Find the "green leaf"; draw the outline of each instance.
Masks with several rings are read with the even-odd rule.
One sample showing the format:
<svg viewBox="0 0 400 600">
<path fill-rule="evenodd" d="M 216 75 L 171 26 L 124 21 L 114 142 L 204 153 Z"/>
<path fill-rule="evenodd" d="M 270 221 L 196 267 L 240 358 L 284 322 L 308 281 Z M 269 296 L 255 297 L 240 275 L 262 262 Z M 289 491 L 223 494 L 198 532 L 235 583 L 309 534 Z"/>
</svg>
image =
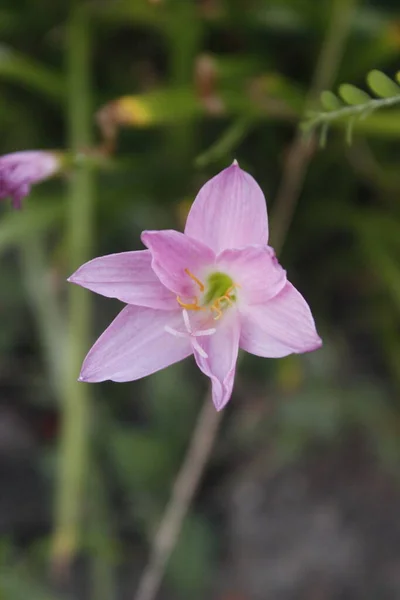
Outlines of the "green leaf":
<svg viewBox="0 0 400 600">
<path fill-rule="evenodd" d="M 343 107 L 342 101 L 332 92 L 326 90 L 321 93 L 320 98 L 321 104 L 325 110 L 330 111 L 334 111 L 339 109 Z"/>
<path fill-rule="evenodd" d="M 65 81 L 63 75 L 30 58 L 3 45 L 0 45 L 0 78 L 8 81 L 17 82 L 16 83 L 40 93 L 45 97 L 58 103 L 62 102 L 65 96 Z"/>
<path fill-rule="evenodd" d="M 387 75 L 382 72 L 377 70 L 374 70 L 367 74 L 367 81 L 369 86 L 374 93 L 378 96 L 383 98 L 387 98 L 400 95 L 400 87 L 391 79 Z"/>
<path fill-rule="evenodd" d="M 372 99 L 367 93 L 362 90 L 351 84 L 342 84 L 339 88 L 339 94 L 346 103 L 350 105 L 357 105 L 364 104 L 368 102 Z"/>
<path fill-rule="evenodd" d="M 400 71 L 398 71 L 395 76 L 396 81 L 399 83 L 400 83 Z"/>
</svg>

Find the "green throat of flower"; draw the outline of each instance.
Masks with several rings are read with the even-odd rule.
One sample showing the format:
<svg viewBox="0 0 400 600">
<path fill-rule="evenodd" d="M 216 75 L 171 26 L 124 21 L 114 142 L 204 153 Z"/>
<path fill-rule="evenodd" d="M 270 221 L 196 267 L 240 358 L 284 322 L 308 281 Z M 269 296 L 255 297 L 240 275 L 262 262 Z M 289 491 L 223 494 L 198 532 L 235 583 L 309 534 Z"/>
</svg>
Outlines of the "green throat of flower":
<svg viewBox="0 0 400 600">
<path fill-rule="evenodd" d="M 205 284 L 188 270 L 190 269 L 185 269 L 185 273 L 194 281 L 199 290 L 200 294 L 195 296 L 191 302 L 185 302 L 177 295 L 177 301 L 180 306 L 186 310 L 201 311 L 211 311 L 214 319 L 217 320 L 221 318 L 225 309 L 234 304 L 237 298 L 236 292 L 236 288 L 241 287 L 233 281 L 231 277 L 224 273 L 219 271 L 211 273 L 207 278 Z"/>
</svg>

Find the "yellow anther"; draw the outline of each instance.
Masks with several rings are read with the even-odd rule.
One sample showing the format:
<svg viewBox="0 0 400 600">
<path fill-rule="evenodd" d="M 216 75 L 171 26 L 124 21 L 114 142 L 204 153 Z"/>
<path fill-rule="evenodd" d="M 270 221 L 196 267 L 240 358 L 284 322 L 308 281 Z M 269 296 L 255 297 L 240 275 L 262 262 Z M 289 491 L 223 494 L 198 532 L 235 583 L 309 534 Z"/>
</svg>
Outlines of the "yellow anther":
<svg viewBox="0 0 400 600">
<path fill-rule="evenodd" d="M 233 301 L 232 300 L 227 293 L 226 295 L 222 296 L 218 300 L 217 302 L 219 303 L 223 300 L 224 300 L 231 306 L 233 305 Z"/>
<path fill-rule="evenodd" d="M 204 307 L 198 305 L 198 298 L 196 297 L 194 298 L 193 303 L 184 303 L 178 295 L 176 298 L 179 305 L 187 310 L 193 310 L 195 311 L 204 310 Z"/>
<path fill-rule="evenodd" d="M 200 290 L 200 292 L 204 292 L 205 288 L 204 284 L 194 275 L 191 273 L 189 269 L 185 268 L 185 272 L 198 286 Z"/>
<path fill-rule="evenodd" d="M 223 309 L 225 307 L 220 305 L 225 301 L 229 306 L 233 306 L 233 301 L 231 297 L 232 292 L 234 292 L 236 287 L 240 287 L 240 285 L 236 284 L 228 289 L 224 295 L 220 297 L 211 305 L 210 310 L 215 313 L 214 320 L 219 320 L 223 313 Z"/>
<path fill-rule="evenodd" d="M 213 313 L 214 310 L 217 314 L 212 318 L 215 320 L 219 320 L 223 314 L 222 311 L 218 305 L 219 304 L 219 300 L 217 300 L 210 308 L 210 309 Z"/>
</svg>

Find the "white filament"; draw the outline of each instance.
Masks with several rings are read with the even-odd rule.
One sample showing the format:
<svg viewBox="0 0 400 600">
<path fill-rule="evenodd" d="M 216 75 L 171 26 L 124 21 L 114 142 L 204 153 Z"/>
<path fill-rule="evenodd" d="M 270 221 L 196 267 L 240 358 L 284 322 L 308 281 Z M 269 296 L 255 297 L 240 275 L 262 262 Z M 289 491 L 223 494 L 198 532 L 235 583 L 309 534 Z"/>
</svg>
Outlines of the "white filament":
<svg viewBox="0 0 400 600">
<path fill-rule="evenodd" d="M 179 331 L 171 327 L 167 326 L 164 327 L 165 331 L 177 337 L 183 338 L 187 337 L 191 338 L 192 345 L 195 350 L 204 358 L 208 358 L 208 355 L 200 345 L 196 338 L 199 337 L 212 335 L 216 332 L 216 328 L 212 328 L 203 330 L 193 330 L 189 317 L 187 310 L 183 308 L 182 314 L 186 332 Z"/>
</svg>

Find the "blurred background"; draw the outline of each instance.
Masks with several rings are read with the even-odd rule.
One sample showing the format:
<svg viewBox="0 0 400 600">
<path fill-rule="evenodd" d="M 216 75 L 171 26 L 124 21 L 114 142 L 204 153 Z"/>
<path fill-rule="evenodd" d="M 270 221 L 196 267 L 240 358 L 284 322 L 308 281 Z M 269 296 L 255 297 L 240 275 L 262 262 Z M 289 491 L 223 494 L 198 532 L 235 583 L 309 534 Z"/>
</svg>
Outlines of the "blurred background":
<svg viewBox="0 0 400 600">
<path fill-rule="evenodd" d="M 124 384 L 76 384 L 80 364 L 88 349 L 121 308 L 121 304 L 67 284 L 65 279 L 82 263 L 98 255 L 141 248 L 139 233 L 144 229 L 183 228 L 186 214 L 201 184 L 235 159 L 258 180 L 267 197 L 272 241 L 291 280 L 309 301 L 325 346 L 318 352 L 276 360 L 243 355 L 232 400 L 224 412 L 214 445 L 165 574 L 158 599 L 249 600 L 395 600 L 400 598 L 400 400 L 400 109 L 381 110 L 355 123 L 352 144 L 347 144 L 342 123 L 333 123 L 324 149 L 297 134 L 305 109 L 318 107 L 318 92 L 348 82 L 364 88 L 366 73 L 378 68 L 393 78 L 400 65 L 400 8 L 397 0 L 90 0 L 1 0 L 0 17 L 0 154 L 27 149 L 62 149 L 70 151 L 74 165 L 64 176 L 36 186 L 18 213 L 4 200 L 0 207 L 0 600 L 136 600 L 135 591 L 148 558 L 150 545 L 193 433 L 197 417 L 207 393 L 207 382 L 189 359 L 141 381 Z"/>
</svg>

